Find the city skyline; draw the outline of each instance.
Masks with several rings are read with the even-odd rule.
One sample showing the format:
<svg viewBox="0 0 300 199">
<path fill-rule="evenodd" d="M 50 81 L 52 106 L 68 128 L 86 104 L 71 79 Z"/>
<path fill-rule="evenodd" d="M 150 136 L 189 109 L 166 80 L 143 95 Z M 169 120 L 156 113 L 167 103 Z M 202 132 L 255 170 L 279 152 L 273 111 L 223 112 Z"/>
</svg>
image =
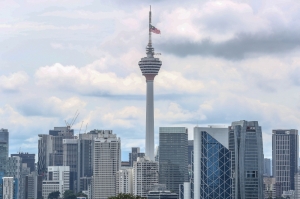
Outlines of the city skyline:
<svg viewBox="0 0 300 199">
<path fill-rule="evenodd" d="M 0 3 L 0 10 L 3 16 L 0 22 L 1 35 L 0 60 L 0 95 L 5 97 L 0 98 L 0 128 L 8 129 L 10 133 L 10 154 L 20 151 L 37 154 L 38 134 L 45 134 L 55 126 L 63 126 L 74 117 L 74 113 L 79 110 L 80 114 L 73 127 L 76 134 L 95 129 L 112 129 L 122 140 L 122 159 L 127 160 L 131 147 L 140 147 L 144 153 L 145 117 L 145 82 L 140 73 L 137 63 L 144 55 L 148 29 L 148 16 L 149 4 L 152 3 L 153 24 L 162 31 L 161 35 L 155 35 L 153 39 L 158 56 L 165 63 L 155 81 L 155 144 L 158 145 L 158 128 L 164 126 L 187 126 L 192 133 L 192 128 L 197 125 L 219 124 L 229 126 L 231 122 L 244 119 L 258 121 L 262 127 L 264 142 L 264 156 L 271 159 L 271 141 L 272 129 L 299 128 L 300 120 L 299 97 L 297 93 L 299 89 L 299 43 L 297 36 L 297 17 L 300 4 L 291 1 L 285 2 L 283 6 L 279 1 L 263 1 L 259 3 L 250 0 L 214 2 L 205 1 L 201 3 L 194 1 L 182 4 L 178 1 L 144 2 L 133 2 L 121 8 L 118 0 L 108 3 L 89 1 L 78 1 L 71 5 L 67 2 L 53 2 L 45 0 L 43 4 L 32 0 L 23 2 L 13 1 Z M 192 139 L 191 132 L 188 139 Z"/>
</svg>

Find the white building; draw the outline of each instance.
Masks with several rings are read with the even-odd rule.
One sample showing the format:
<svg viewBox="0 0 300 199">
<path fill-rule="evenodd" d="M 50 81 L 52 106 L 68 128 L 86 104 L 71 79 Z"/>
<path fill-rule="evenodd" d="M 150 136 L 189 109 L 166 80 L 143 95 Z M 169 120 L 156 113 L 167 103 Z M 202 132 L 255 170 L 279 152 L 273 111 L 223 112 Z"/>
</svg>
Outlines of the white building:
<svg viewBox="0 0 300 199">
<path fill-rule="evenodd" d="M 153 186 L 153 185 L 158 183 L 158 162 L 150 160 L 147 156 L 146 156 L 142 158 L 138 158 L 137 162 L 134 162 L 133 171 L 133 194 L 136 195 L 143 197 L 147 197 L 148 191 L 150 191 Z"/>
<path fill-rule="evenodd" d="M 295 198 L 298 198 L 296 199 L 300 198 L 300 173 L 296 173 L 295 176 Z"/>
<path fill-rule="evenodd" d="M 127 168 L 129 169 L 122 169 L 117 172 L 116 177 L 117 182 L 116 183 L 116 195 L 120 193 L 133 193 L 133 169 L 131 168 Z"/>
<path fill-rule="evenodd" d="M 121 143 L 120 139 L 116 135 L 112 133 L 112 130 L 101 130 L 97 131 L 98 135 L 93 141 L 93 150 L 92 154 L 93 160 L 93 170 L 92 193 L 92 198 L 102 199 L 106 199 L 109 197 L 116 195 L 116 173 L 120 170 L 121 162 Z"/>
<path fill-rule="evenodd" d="M 263 178 L 264 184 L 264 199 L 275 199 L 276 197 L 276 181 L 274 177 L 265 177 Z"/>
<path fill-rule="evenodd" d="M 48 195 L 52 192 L 59 191 L 61 195 L 67 190 L 69 190 L 69 186 L 70 182 L 69 183 L 70 175 L 70 170 L 69 166 L 50 166 L 48 167 L 47 180 L 43 182 L 42 194 L 44 198 L 48 198 Z"/>
<path fill-rule="evenodd" d="M 3 180 L 3 184 L 2 197 L 4 199 L 13 199 L 14 197 L 14 178 L 12 177 L 3 177 L 2 180 Z"/>
</svg>

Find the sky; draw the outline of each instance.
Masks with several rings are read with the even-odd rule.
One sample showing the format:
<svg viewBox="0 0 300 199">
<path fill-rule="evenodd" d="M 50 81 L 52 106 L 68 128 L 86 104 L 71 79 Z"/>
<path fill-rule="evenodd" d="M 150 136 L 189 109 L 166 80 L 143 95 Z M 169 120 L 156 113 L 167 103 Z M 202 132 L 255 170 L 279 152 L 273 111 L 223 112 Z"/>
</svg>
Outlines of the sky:
<svg viewBox="0 0 300 199">
<path fill-rule="evenodd" d="M 189 139 L 193 139 L 193 126 L 220 125 L 230 126 L 231 122 L 241 120 L 258 121 L 262 128 L 263 133 L 264 155 L 269 158 L 272 156 L 272 129 L 300 128 L 300 1 L 288 0 L 212 0 L 208 1 L 151 0 L 110 0 L 1 0 L 0 5 L 0 128 L 8 129 L 10 133 L 10 153 L 22 152 L 37 153 L 38 143 L 38 134 L 48 134 L 49 130 L 59 126 L 65 126 L 65 121 L 70 122 L 78 109 L 79 115 L 73 126 L 75 134 L 87 132 L 94 129 L 110 129 L 121 138 L 122 148 L 122 159 L 127 160 L 131 147 L 140 147 L 144 152 L 145 124 L 145 104 L 146 84 L 138 65 L 139 60 L 146 56 L 145 48 L 148 41 L 148 21 L 149 5 L 152 6 L 152 25 L 161 30 L 161 35 L 153 35 L 153 44 L 155 51 L 162 62 L 162 66 L 154 84 L 155 104 L 155 143 L 158 144 L 159 127 L 176 126 L 189 128 Z"/>
</svg>

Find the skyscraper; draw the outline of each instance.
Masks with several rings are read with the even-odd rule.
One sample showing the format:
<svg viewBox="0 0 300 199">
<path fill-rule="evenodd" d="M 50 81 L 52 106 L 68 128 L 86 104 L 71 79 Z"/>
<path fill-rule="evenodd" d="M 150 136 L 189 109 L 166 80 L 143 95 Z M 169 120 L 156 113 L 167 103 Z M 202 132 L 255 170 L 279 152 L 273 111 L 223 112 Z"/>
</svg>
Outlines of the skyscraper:
<svg viewBox="0 0 300 199">
<path fill-rule="evenodd" d="M 22 158 L 22 163 L 26 163 L 28 165 L 26 166 L 30 168 L 30 172 L 36 171 L 35 170 L 35 154 L 23 153 L 21 152 L 17 154 L 11 154 L 11 157 L 13 157 L 17 156 Z"/>
<path fill-rule="evenodd" d="M 273 167 L 272 171 L 277 183 L 280 183 L 283 192 L 284 191 L 295 190 L 295 175 L 298 169 L 299 148 L 298 135 L 298 130 L 294 129 L 279 129 L 277 130 L 273 130 L 272 135 L 272 157 Z"/>
<path fill-rule="evenodd" d="M 93 186 L 92 190 L 93 194 L 92 193 L 92 198 L 102 199 L 106 199 L 109 197 L 116 195 L 116 173 L 120 170 L 121 160 L 121 140 L 116 135 L 112 133 L 112 130 L 104 130 L 98 132 L 98 137 L 93 139 L 93 181 L 92 186 Z"/>
<path fill-rule="evenodd" d="M 38 147 L 38 172 L 41 176 L 42 175 L 48 172 L 47 171 L 48 166 L 62 166 L 63 164 L 63 139 L 73 139 L 74 137 L 74 130 L 69 128 L 71 127 L 69 126 L 65 127 L 54 127 L 54 130 L 49 130 L 49 134 L 39 134 Z"/>
<path fill-rule="evenodd" d="M 63 139 L 63 166 L 69 166 L 70 168 L 70 190 L 77 192 L 76 188 L 77 184 L 77 174 L 78 168 L 76 167 L 80 166 L 78 164 L 78 139 Z"/>
<path fill-rule="evenodd" d="M 219 127 L 210 126 L 208 127 L 194 127 L 194 170 L 193 174 L 192 181 L 194 181 L 194 198 L 201 199 L 232 199 L 232 184 L 231 161 L 231 152 L 228 148 L 228 129 Z M 184 194 L 188 194 L 190 192 L 184 188 Z"/>
<path fill-rule="evenodd" d="M 145 155 L 145 153 L 140 153 L 140 147 L 132 147 L 132 150 L 130 154 L 129 152 L 129 163 L 131 167 L 133 166 L 133 162 L 138 160 L 136 159 L 139 157 L 144 157 Z"/>
<path fill-rule="evenodd" d="M 151 160 L 146 156 L 142 158 L 138 158 L 136 162 L 134 162 L 133 169 L 133 194 L 136 195 L 143 197 L 147 197 L 148 192 L 150 191 L 153 186 L 153 185 L 158 183 L 158 162 Z"/>
<path fill-rule="evenodd" d="M 259 126 L 257 121 L 249 121 L 241 120 L 243 121 L 232 122 L 232 124 L 229 128 L 229 149 L 232 153 L 232 161 L 233 183 L 233 198 L 254 199 L 263 198 L 263 151 L 262 134 L 261 127 Z"/>
<path fill-rule="evenodd" d="M 160 127 L 159 130 L 159 173 L 159 184 L 166 184 L 166 189 L 172 192 L 179 194 L 179 184 L 183 184 L 184 182 L 188 182 L 188 129 L 184 127 Z"/>
<path fill-rule="evenodd" d="M 162 63 L 159 59 L 154 57 L 154 48 L 152 47 L 151 32 L 151 11 L 150 9 L 149 16 L 149 41 L 146 50 L 147 57 L 142 58 L 139 62 L 139 66 L 141 70 L 143 75 L 145 76 L 147 85 L 146 106 L 146 129 L 145 150 L 145 155 L 149 157 L 152 160 L 154 160 L 154 93 L 153 95 L 154 90 L 153 87 L 154 83 L 154 79 L 155 77 L 158 73 L 162 64 Z"/>
<path fill-rule="evenodd" d="M 271 175 L 271 159 L 267 158 L 264 158 L 264 176 L 266 176 L 270 177 Z"/>
<path fill-rule="evenodd" d="M 8 156 L 9 144 L 9 133 L 7 129 L 0 129 L 0 172 L 1 172 L 5 173 L 6 168 L 6 164 Z"/>
</svg>

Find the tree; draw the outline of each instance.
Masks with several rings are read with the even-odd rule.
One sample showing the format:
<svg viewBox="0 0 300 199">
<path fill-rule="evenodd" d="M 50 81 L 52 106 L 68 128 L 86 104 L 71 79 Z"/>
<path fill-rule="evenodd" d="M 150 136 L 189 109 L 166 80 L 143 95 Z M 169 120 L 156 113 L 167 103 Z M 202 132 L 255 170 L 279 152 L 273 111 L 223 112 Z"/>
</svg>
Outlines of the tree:
<svg viewBox="0 0 300 199">
<path fill-rule="evenodd" d="M 76 199 L 77 198 L 73 191 L 71 190 L 66 190 L 63 195 L 63 198 L 66 199 Z"/>
<path fill-rule="evenodd" d="M 48 199 L 58 199 L 60 195 L 60 192 L 58 191 L 54 191 L 56 192 L 52 192 L 48 195 Z"/>
<path fill-rule="evenodd" d="M 81 192 L 78 192 L 76 195 L 76 197 L 86 197 L 86 199 L 88 199 L 88 196 L 85 194 Z"/>
<path fill-rule="evenodd" d="M 129 194 L 121 193 L 116 196 L 109 197 L 108 199 L 146 199 L 140 196 L 134 196 L 133 194 Z"/>
</svg>

